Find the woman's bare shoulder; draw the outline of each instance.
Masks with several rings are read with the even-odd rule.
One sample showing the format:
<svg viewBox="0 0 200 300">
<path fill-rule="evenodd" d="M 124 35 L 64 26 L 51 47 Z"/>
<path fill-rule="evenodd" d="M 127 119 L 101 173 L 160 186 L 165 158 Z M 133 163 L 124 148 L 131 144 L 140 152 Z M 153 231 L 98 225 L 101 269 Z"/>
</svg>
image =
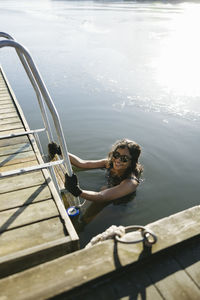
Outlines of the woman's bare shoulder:
<svg viewBox="0 0 200 300">
<path fill-rule="evenodd" d="M 134 176 L 123 180 L 120 184 L 121 186 L 123 185 L 128 187 L 132 189 L 134 190 L 132 191 L 136 190 L 136 189 L 139 184 L 139 180 Z"/>
</svg>

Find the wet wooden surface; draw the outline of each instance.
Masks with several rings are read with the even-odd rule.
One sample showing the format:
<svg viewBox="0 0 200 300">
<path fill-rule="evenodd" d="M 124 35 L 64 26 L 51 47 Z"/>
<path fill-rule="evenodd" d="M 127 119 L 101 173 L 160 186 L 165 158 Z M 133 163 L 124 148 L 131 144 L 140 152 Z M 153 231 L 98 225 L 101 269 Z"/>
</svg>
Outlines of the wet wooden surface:
<svg viewBox="0 0 200 300">
<path fill-rule="evenodd" d="M 58 249 L 60 244 L 62 248 L 62 255 L 72 251 L 78 248 L 78 237 L 67 215 L 61 200 L 52 182 L 47 170 L 42 171 L 35 171 L 15 176 L 0 178 L 0 268 L 6 264 L 10 266 L 10 271 L 4 273 L 0 272 L 1 277 L 20 270 L 20 265 L 17 261 L 21 261 L 22 270 L 29 265 L 27 258 L 23 261 L 24 251 L 35 253 L 35 257 L 37 257 L 37 249 L 43 249 L 43 256 L 41 260 L 43 263 L 46 250 L 46 260 L 48 260 L 48 254 L 51 250 L 46 248 L 45 243 L 49 243 L 50 248 L 52 242 L 55 250 L 54 257 L 58 257 L 61 253 Z M 30 166 L 34 166 L 43 162 L 33 135 L 20 136 L 20 137 L 0 139 L 0 173 L 4 172 Z M 0 136 L 29 130 L 29 128 L 22 111 L 0 67 Z M 35 264 L 40 263 L 40 256 L 34 260 Z M 55 246 L 58 240 L 58 247 Z M 9 262 L 9 257 L 13 258 Z M 66 247 L 64 251 L 64 243 Z M 51 252 L 51 260 L 53 256 Z M 14 258 L 16 257 L 16 265 Z"/>
</svg>

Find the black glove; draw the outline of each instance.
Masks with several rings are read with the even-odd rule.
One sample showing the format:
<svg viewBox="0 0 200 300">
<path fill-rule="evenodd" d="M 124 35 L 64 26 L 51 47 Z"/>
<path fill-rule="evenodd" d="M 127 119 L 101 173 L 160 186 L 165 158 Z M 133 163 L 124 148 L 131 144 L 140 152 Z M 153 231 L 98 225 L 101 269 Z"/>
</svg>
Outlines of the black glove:
<svg viewBox="0 0 200 300">
<path fill-rule="evenodd" d="M 65 174 L 65 187 L 70 193 L 76 197 L 80 195 L 82 192 L 82 191 L 79 186 L 78 183 L 78 179 L 76 175 L 74 173 L 71 177 L 69 176 L 67 175 L 69 174 Z"/>
<path fill-rule="evenodd" d="M 53 158 L 54 158 L 55 154 L 61 155 L 62 154 L 61 151 L 60 145 L 59 147 L 56 143 L 52 142 L 48 144 L 48 152 L 50 157 Z"/>
</svg>

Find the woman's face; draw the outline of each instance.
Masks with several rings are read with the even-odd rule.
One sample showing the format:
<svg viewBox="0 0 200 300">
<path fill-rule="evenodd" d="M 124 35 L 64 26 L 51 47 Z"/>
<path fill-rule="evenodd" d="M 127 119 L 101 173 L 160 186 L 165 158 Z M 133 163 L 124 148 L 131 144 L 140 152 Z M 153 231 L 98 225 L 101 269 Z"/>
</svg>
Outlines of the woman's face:
<svg viewBox="0 0 200 300">
<path fill-rule="evenodd" d="M 112 160 L 113 164 L 113 169 L 117 171 L 121 171 L 125 170 L 130 166 L 131 162 L 131 156 L 128 148 L 126 146 L 123 150 L 123 148 L 118 148 L 113 152 L 113 156 Z"/>
</svg>

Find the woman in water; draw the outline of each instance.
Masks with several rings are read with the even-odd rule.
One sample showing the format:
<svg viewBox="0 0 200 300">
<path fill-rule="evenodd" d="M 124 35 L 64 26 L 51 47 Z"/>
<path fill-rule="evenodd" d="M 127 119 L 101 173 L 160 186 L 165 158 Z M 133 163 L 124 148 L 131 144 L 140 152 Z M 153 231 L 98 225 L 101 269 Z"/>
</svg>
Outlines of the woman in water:
<svg viewBox="0 0 200 300">
<path fill-rule="evenodd" d="M 86 169 L 90 169 L 103 168 L 107 169 L 108 178 L 108 182 L 106 187 L 102 188 L 99 192 L 84 190 L 79 187 L 77 176 L 74 173 L 71 177 L 66 174 L 66 178 L 65 185 L 66 189 L 75 196 L 79 196 L 84 199 L 95 202 L 105 202 L 114 200 L 125 196 L 134 193 L 139 183 L 139 178 L 141 174 L 143 169 L 141 165 L 138 161 L 141 151 L 141 147 L 135 142 L 127 139 L 123 139 L 115 143 L 112 149 L 107 158 L 99 160 L 83 160 L 73 154 L 69 154 L 69 157 L 72 164 L 73 165 L 79 168 Z"/>
</svg>

